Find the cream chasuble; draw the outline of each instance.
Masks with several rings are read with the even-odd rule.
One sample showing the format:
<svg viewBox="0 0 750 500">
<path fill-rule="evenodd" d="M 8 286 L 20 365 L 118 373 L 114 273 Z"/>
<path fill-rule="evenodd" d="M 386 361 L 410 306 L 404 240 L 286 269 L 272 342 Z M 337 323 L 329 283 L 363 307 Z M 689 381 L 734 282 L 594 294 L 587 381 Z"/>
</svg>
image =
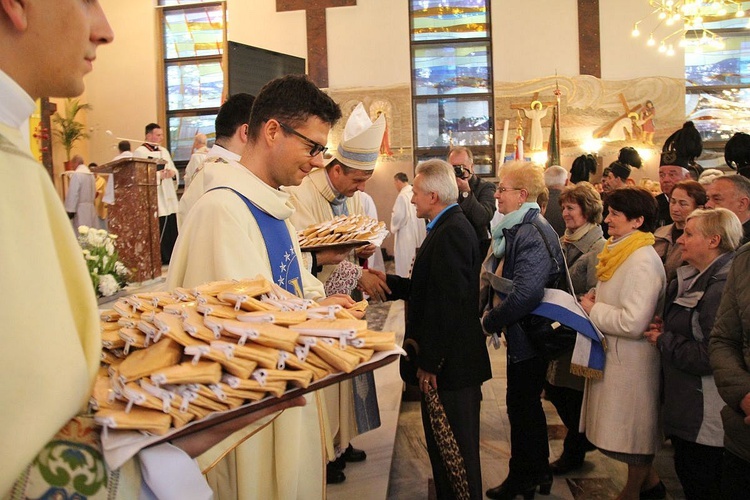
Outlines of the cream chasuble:
<svg viewBox="0 0 750 500">
<path fill-rule="evenodd" d="M 336 194 L 329 183 L 325 168 L 313 170 L 299 186 L 283 188 L 291 195 L 291 201 L 296 209 L 290 219 L 296 229 L 301 230 L 311 225 L 330 220 L 334 217 L 330 202 L 336 198 Z M 341 453 L 340 445 L 346 446 L 352 439 L 358 435 L 356 422 L 352 381 L 348 380 L 323 389 L 328 420 L 326 439 L 329 461 L 335 460 L 337 454 Z M 358 192 L 352 197 L 347 198 L 346 203 L 349 215 L 361 214 L 366 215 Z M 337 266 L 327 264 L 317 276 L 324 283 Z M 356 263 L 356 257 L 350 257 L 351 261 Z"/>
<path fill-rule="evenodd" d="M 101 350 L 98 313 L 93 288 L 69 220 L 47 173 L 21 144 L 19 131 L 0 126 L 0 191 L 0 198 L 5 209 L 0 210 L 0 256 L 4 264 L 0 267 L 0 320 L 5 348 L 0 351 L 0 366 L 4 375 L 0 390 L 0 440 L 4 450 L 0 457 L 0 493 L 4 492 L 53 435 L 86 405 L 95 374 L 98 369 Z"/>
<path fill-rule="evenodd" d="M 4 450 L 0 455 L 0 498 L 4 495 L 25 468 L 64 425 L 86 407 L 95 375 L 99 368 L 101 344 L 97 303 L 81 249 L 72 231 L 68 217 L 46 171 L 30 154 L 19 130 L 0 123 L 0 198 L 3 208 L 0 212 L 0 254 L 3 264 L 0 268 L 0 321 L 4 346 L 0 351 L 0 366 L 3 382 L 0 386 L 0 439 Z M 131 460 L 118 471 L 119 497 L 110 491 L 111 498 L 132 498 L 140 488 L 139 471 Z M 97 498 L 108 493 L 100 488 L 97 494 L 91 493 L 90 498 Z"/>
<path fill-rule="evenodd" d="M 321 409 L 317 401 L 317 393 L 308 394 L 306 407 L 288 409 L 235 433 L 199 457 L 198 461 L 218 499 L 287 499 L 304 498 L 317 499 L 325 497 L 325 460 Z M 254 218 L 240 197 L 230 190 L 222 189 L 207 192 L 196 202 L 183 222 L 171 261 L 167 281 L 169 290 L 179 286 L 188 287 L 215 280 L 252 278 L 260 274 L 269 280 L 273 278 L 262 235 Z M 288 220 L 294 210 L 288 194 L 270 187 L 236 161 L 220 164 L 207 163 L 203 169 L 205 190 L 225 186 L 233 188 L 254 202 L 258 207 L 278 219 L 286 220 L 298 257 L 300 253 L 295 230 Z M 323 299 L 323 284 L 300 265 L 305 298 Z"/>
</svg>

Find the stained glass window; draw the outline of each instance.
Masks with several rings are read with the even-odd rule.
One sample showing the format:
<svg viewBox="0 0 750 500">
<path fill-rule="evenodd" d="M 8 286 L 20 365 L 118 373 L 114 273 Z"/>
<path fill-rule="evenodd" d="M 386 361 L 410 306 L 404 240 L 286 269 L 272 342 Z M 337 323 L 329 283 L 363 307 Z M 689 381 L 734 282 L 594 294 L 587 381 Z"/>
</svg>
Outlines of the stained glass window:
<svg viewBox="0 0 750 500">
<path fill-rule="evenodd" d="M 492 145 L 492 128 L 490 122 L 488 102 L 484 100 L 476 101 L 463 99 L 445 98 L 440 98 L 418 102 L 416 106 L 417 138 L 417 148 L 449 147 L 451 145 Z"/>
<path fill-rule="evenodd" d="M 204 3 L 211 2 L 215 2 L 215 0 L 158 0 L 158 5 L 163 6 L 183 5 Z"/>
<path fill-rule="evenodd" d="M 169 118 L 170 152 L 174 160 L 188 161 L 191 155 L 194 137 L 198 133 L 205 133 L 209 139 L 208 147 L 211 147 L 215 138 L 215 124 L 216 114 L 210 114 L 208 115 L 186 116 L 173 116 Z"/>
<path fill-rule="evenodd" d="M 475 174 L 492 175 L 495 155 L 494 134 L 492 72 L 492 51 L 489 0 L 410 0 L 412 71 L 412 96 L 414 103 L 414 143 L 416 160 L 420 161 L 434 157 L 446 158 L 449 147 L 461 145 L 471 148 L 475 161 Z"/>
<path fill-rule="evenodd" d="M 685 49 L 685 68 L 686 78 L 691 85 L 727 85 L 750 84 L 750 36 L 724 36 L 723 45 L 719 46 L 706 45 L 702 47 L 689 45 Z"/>
<path fill-rule="evenodd" d="M 167 63 L 166 76 L 167 82 L 168 110 L 194 109 L 214 107 L 220 107 L 224 83 L 224 75 L 220 62 L 196 63 L 171 63 Z"/>
<path fill-rule="evenodd" d="M 489 37 L 489 15 L 485 0 L 411 0 L 411 41 L 446 40 L 456 40 Z"/>
<path fill-rule="evenodd" d="M 178 167 L 184 166 L 189 159 L 195 133 L 202 132 L 213 138 L 215 117 L 221 104 L 225 85 L 223 62 L 226 40 L 226 3 L 215 0 L 211 2 L 168 0 L 160 0 L 160 25 L 163 44 L 165 108 L 168 125 L 167 144 Z"/>
<path fill-rule="evenodd" d="M 166 59 L 215 55 L 222 55 L 224 39 L 223 13 L 221 4 L 174 10 L 165 10 L 164 15 L 164 46 Z"/>
<path fill-rule="evenodd" d="M 701 134 L 706 147 L 721 149 L 726 141 L 736 132 L 750 132 L 750 34 L 744 29 L 750 25 L 748 19 L 732 17 L 727 19 L 709 20 L 704 23 L 704 27 L 721 38 L 721 43 L 703 44 L 694 43 L 693 33 L 688 32 L 685 54 L 686 101 L 686 117 L 693 122 Z"/>
<path fill-rule="evenodd" d="M 489 43 L 454 46 L 436 45 L 415 47 L 413 56 L 415 93 L 419 95 L 450 94 L 479 93 L 486 93 L 492 91 L 489 87 L 490 78 L 489 72 Z"/>
</svg>

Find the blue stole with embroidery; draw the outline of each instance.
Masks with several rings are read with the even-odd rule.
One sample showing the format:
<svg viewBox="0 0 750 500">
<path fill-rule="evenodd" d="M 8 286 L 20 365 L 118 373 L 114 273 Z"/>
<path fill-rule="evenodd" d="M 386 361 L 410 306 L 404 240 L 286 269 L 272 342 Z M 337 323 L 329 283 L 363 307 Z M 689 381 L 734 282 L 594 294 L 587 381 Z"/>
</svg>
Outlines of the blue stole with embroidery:
<svg viewBox="0 0 750 500">
<path fill-rule="evenodd" d="M 232 191 L 243 200 L 256 221 L 262 234 L 266 248 L 273 277 L 275 283 L 289 292 L 303 298 L 303 289 L 299 264 L 289 232 L 284 221 L 277 219 L 258 208 L 246 197 L 234 189 L 227 187 L 217 187 L 210 190 L 221 189 L 227 189 Z"/>
</svg>

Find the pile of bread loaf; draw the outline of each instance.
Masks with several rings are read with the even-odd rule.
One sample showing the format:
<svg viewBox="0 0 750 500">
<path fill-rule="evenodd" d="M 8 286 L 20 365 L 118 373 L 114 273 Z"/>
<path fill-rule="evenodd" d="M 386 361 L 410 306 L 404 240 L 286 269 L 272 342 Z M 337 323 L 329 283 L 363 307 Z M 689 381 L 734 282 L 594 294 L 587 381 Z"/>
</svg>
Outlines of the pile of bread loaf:
<svg viewBox="0 0 750 500">
<path fill-rule="evenodd" d="M 102 365 L 91 402 L 97 424 L 114 429 L 135 429 L 161 435 L 218 411 L 226 411 L 269 397 L 278 397 L 293 388 L 306 388 L 331 374 L 351 372 L 371 358 L 374 352 L 396 349 L 394 332 L 369 331 L 366 323 L 339 306 L 320 306 L 314 302 L 296 297 L 261 277 L 254 280 L 215 282 L 190 289 L 132 295 L 118 300 L 111 310 L 101 311 Z M 367 305 L 358 302 L 359 310 Z"/>
<path fill-rule="evenodd" d="M 299 242 L 302 249 L 324 246 L 332 246 L 358 242 L 365 243 L 375 240 L 387 234 L 385 223 L 364 215 L 341 215 L 324 222 L 312 225 L 298 232 Z"/>
</svg>

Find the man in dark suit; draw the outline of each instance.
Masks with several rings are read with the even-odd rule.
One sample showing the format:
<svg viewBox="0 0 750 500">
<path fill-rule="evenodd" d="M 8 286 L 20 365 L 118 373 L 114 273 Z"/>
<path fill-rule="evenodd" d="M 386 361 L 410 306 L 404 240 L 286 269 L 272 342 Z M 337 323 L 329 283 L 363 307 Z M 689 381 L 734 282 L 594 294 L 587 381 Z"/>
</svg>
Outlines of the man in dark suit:
<svg viewBox="0 0 750 500">
<path fill-rule="evenodd" d="M 453 166 L 441 160 L 429 160 L 417 166 L 412 199 L 419 217 L 430 220 L 427 226 L 427 236 L 416 255 L 410 279 L 392 275 L 386 276 L 390 300 L 404 299 L 408 301 L 404 344 L 410 356 L 408 361 L 402 359 L 401 374 L 406 383 L 418 384 L 422 394 L 436 389 L 466 466 L 471 498 L 483 499 L 479 452 L 479 416 L 482 382 L 491 378 L 491 368 L 478 313 L 481 257 L 475 230 L 456 202 L 457 188 Z M 455 498 L 449 479 L 441 459 L 437 442 L 433 434 L 424 397 L 422 397 L 422 420 L 438 498 Z"/>
<path fill-rule="evenodd" d="M 467 218 L 474 228 L 479 242 L 480 254 L 483 259 L 487 252 L 491 243 L 490 224 L 496 210 L 494 195 L 495 186 L 492 182 L 486 181 L 475 174 L 474 169 L 473 155 L 470 149 L 462 146 L 458 146 L 450 149 L 447 161 L 454 167 L 458 189 L 458 203 Z"/>
<path fill-rule="evenodd" d="M 683 180 L 688 179 L 688 170 L 681 165 L 673 164 L 664 164 L 659 166 L 659 180 L 662 193 L 656 196 L 658 207 L 658 227 L 664 226 L 672 223 L 669 206 L 670 204 L 670 198 L 675 185 Z M 677 163 L 674 159 L 672 163 Z"/>
<path fill-rule="evenodd" d="M 561 192 L 566 186 L 568 182 L 568 172 L 562 167 L 558 165 L 553 165 L 544 170 L 544 176 L 545 184 L 549 191 L 549 199 L 544 217 L 554 229 L 560 238 L 565 232 L 565 223 L 562 216 L 562 210 L 559 200 Z"/>
</svg>

